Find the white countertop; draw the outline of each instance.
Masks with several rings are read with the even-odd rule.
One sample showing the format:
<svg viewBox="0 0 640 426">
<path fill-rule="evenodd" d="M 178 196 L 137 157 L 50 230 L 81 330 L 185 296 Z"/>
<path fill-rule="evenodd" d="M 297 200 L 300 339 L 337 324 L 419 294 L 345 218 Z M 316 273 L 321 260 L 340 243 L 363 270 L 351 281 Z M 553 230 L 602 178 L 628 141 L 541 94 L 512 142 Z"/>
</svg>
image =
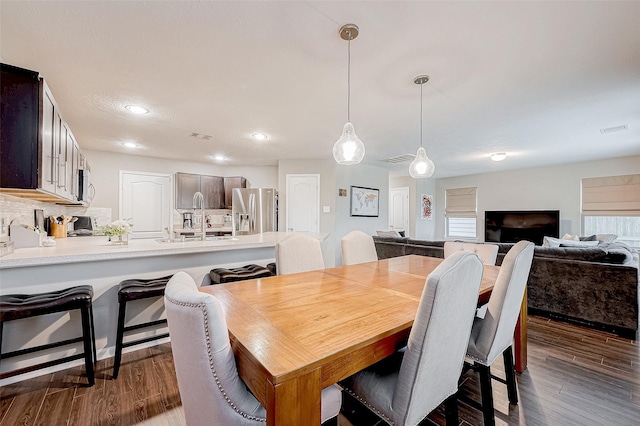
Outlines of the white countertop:
<svg viewBox="0 0 640 426">
<path fill-rule="evenodd" d="M 16 249 L 13 253 L 0 258 L 0 269 L 47 265 L 75 262 L 95 261 L 141 257 L 145 257 L 244 249 L 267 247 L 273 247 L 288 234 L 283 232 L 269 232 L 267 233 L 235 237 L 231 240 L 205 241 L 193 241 L 162 243 L 155 239 L 130 239 L 127 246 L 116 246 L 109 244 L 107 236 L 76 237 L 57 239 L 56 247 L 40 247 Z M 310 235 L 323 241 L 328 235 L 319 233 Z"/>
</svg>

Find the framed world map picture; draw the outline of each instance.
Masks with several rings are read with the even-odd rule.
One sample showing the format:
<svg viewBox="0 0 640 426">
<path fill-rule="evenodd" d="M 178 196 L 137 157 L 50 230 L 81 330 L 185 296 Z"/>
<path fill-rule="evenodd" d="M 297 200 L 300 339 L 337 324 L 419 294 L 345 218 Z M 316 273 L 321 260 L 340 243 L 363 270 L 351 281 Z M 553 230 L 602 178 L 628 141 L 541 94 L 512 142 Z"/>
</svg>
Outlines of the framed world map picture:
<svg viewBox="0 0 640 426">
<path fill-rule="evenodd" d="M 379 190 L 377 189 L 354 186 L 351 186 L 351 205 L 350 214 L 351 216 L 374 217 L 379 217 Z"/>
</svg>

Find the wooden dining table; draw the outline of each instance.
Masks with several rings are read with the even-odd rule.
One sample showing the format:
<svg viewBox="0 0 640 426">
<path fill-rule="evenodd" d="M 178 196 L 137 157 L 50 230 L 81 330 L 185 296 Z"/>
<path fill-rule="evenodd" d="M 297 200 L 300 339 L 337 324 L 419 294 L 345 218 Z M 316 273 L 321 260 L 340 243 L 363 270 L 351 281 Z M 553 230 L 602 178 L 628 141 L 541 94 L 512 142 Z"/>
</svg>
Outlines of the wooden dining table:
<svg viewBox="0 0 640 426">
<path fill-rule="evenodd" d="M 366 263 L 225 284 L 201 287 L 200 291 L 212 294 L 222 303 L 240 376 L 261 404 L 267 409 L 267 425 L 292 426 L 320 424 L 320 396 L 321 390 L 387 357 L 405 345 L 414 320 L 426 278 L 444 259 L 410 255 Z M 498 266 L 485 266 L 479 296 L 480 302 L 488 299 L 499 271 Z"/>
</svg>

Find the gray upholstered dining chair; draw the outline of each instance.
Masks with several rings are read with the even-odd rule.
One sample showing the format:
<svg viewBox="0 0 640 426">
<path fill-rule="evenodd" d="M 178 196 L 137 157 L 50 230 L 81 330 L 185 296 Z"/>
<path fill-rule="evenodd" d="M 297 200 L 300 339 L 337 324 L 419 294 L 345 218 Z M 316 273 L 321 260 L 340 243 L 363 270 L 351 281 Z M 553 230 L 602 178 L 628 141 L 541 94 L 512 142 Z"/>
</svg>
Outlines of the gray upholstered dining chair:
<svg viewBox="0 0 640 426">
<path fill-rule="evenodd" d="M 480 380 L 482 405 L 472 401 L 464 401 L 475 407 L 482 410 L 485 425 L 495 425 L 495 418 L 492 391 L 491 378 L 495 379 L 507 385 L 509 401 L 514 404 L 518 402 L 512 349 L 513 337 L 521 306 L 532 262 L 534 251 L 534 244 L 527 241 L 520 241 L 513 246 L 506 255 L 501 265 L 499 273 L 488 303 L 487 312 L 483 319 L 477 318 L 474 323 L 466 355 L 474 361 L 472 368 L 478 372 Z M 490 366 L 501 353 L 503 355 L 506 380 L 491 375 Z"/>
<path fill-rule="evenodd" d="M 444 245 L 444 257 L 446 258 L 458 251 L 466 251 L 476 253 L 484 264 L 489 265 L 495 265 L 496 263 L 499 246 L 492 244 L 483 244 L 447 241 Z"/>
<path fill-rule="evenodd" d="M 352 376 L 341 383 L 347 393 L 359 401 L 391 425 L 416 425 L 444 401 L 447 418 L 447 425 L 458 424 L 457 403 L 458 381 L 461 375 L 483 272 L 483 266 L 477 255 L 461 251 L 444 260 L 427 278 L 406 349 Z"/>
<path fill-rule="evenodd" d="M 299 233 L 293 233 L 280 241 L 276 244 L 275 253 L 277 271 L 278 275 L 282 275 L 321 269 L 325 268 L 320 242 L 315 238 Z"/>
<path fill-rule="evenodd" d="M 244 426 L 266 424 L 266 410 L 249 391 L 238 374 L 234 356 L 230 343 L 225 317 L 221 304 L 213 295 L 200 292 L 191 276 L 182 271 L 175 274 L 167 284 L 164 298 L 173 355 L 181 398 L 187 424 L 193 426 L 217 424 Z M 337 418 L 341 405 L 341 392 L 337 387 L 331 386 L 322 390 L 321 417 L 325 425 L 332 424 L 337 425 Z"/>
<path fill-rule="evenodd" d="M 348 265 L 376 261 L 378 260 L 378 258 L 373 237 L 359 230 L 354 230 L 344 236 L 341 241 L 342 265 Z"/>
<path fill-rule="evenodd" d="M 456 252 L 463 251 L 476 253 L 482 262 L 486 265 L 494 266 L 496 262 L 499 248 L 497 245 L 491 244 L 483 244 L 448 241 L 444 245 L 444 257 L 446 258 Z M 476 316 L 480 318 L 484 318 L 488 305 L 485 303 L 477 308 L 476 312 Z"/>
</svg>

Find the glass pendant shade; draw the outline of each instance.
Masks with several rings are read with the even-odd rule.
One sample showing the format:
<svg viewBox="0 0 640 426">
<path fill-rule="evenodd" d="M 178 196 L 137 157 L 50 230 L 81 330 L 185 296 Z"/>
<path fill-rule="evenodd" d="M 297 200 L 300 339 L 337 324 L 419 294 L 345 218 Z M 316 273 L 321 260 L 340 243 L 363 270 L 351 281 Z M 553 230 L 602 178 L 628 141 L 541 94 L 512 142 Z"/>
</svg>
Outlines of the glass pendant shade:
<svg viewBox="0 0 640 426">
<path fill-rule="evenodd" d="M 435 166 L 433 162 L 427 157 L 425 149 L 422 147 L 418 148 L 416 157 L 410 165 L 409 169 L 409 173 L 412 178 L 428 178 L 432 176 L 435 170 Z"/>
<path fill-rule="evenodd" d="M 342 165 L 351 165 L 360 163 L 364 157 L 365 153 L 365 147 L 362 141 L 356 135 L 353 124 L 351 122 L 347 122 L 343 129 L 342 135 L 334 145 L 333 150 L 333 155 L 336 162 Z"/>
</svg>

